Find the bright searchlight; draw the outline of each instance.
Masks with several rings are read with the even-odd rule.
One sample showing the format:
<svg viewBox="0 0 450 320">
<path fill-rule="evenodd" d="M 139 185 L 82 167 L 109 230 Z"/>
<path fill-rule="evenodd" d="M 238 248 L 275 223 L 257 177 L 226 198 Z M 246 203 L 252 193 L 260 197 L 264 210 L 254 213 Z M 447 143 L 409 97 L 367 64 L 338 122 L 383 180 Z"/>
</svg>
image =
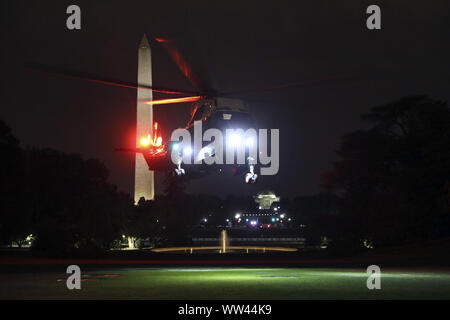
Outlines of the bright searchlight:
<svg viewBox="0 0 450 320">
<path fill-rule="evenodd" d="M 240 136 L 236 134 L 233 134 L 228 137 L 227 138 L 227 142 L 232 146 L 239 146 L 241 142 L 241 138 Z"/>
<path fill-rule="evenodd" d="M 183 150 L 183 154 L 186 156 L 190 156 L 192 153 L 192 148 L 190 147 L 185 147 Z"/>
</svg>

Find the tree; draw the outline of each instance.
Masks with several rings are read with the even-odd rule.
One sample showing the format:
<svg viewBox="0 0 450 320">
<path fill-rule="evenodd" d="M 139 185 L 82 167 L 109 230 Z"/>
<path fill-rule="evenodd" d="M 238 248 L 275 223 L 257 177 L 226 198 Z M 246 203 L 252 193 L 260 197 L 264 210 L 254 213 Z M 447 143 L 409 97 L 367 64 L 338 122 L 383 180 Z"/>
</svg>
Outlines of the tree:
<svg viewBox="0 0 450 320">
<path fill-rule="evenodd" d="M 450 176 L 450 111 L 445 102 L 433 100 L 425 96 L 413 96 L 404 98 L 386 105 L 372 108 L 371 112 L 361 117 L 374 125 L 368 130 L 360 130 L 344 136 L 337 152 L 341 160 L 335 163 L 332 171 L 324 175 L 324 185 L 341 195 L 341 221 L 340 225 L 342 232 L 337 234 L 352 235 L 360 239 L 370 239 L 380 245 L 416 241 L 449 235 L 449 211 L 441 204 L 446 192 L 445 186 Z"/>
<path fill-rule="evenodd" d="M 24 177 L 24 154 L 20 147 L 19 141 L 12 133 L 11 129 L 4 121 L 0 120 L 0 214 L 0 233 L 1 237 L 0 241 L 7 243 L 15 242 L 19 247 L 24 243 L 25 239 L 32 231 L 31 215 L 24 195 L 22 182 Z"/>
</svg>

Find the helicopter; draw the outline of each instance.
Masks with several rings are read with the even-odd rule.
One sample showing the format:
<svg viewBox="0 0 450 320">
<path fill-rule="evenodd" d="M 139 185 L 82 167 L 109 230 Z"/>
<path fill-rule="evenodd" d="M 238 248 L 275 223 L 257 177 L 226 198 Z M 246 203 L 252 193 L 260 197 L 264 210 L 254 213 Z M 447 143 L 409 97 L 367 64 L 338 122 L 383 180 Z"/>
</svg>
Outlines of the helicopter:
<svg viewBox="0 0 450 320">
<path fill-rule="evenodd" d="M 266 91 L 280 88 L 310 84 L 317 81 L 303 81 L 280 84 L 269 87 L 244 89 L 240 91 L 220 92 L 212 88 L 195 74 L 189 63 L 185 60 L 173 41 L 155 37 L 155 41 L 163 46 L 184 76 L 197 91 L 184 91 L 185 97 L 154 100 L 148 103 L 154 105 L 183 102 L 192 102 L 190 116 L 186 128 L 192 133 L 195 123 L 201 121 L 204 129 L 216 128 L 223 133 L 229 130 L 241 129 L 242 131 L 255 128 L 255 123 L 244 100 L 236 97 L 242 94 L 259 91 Z M 157 123 L 154 129 L 153 141 L 150 136 L 142 140 L 139 148 L 117 148 L 116 151 L 126 151 L 142 153 L 150 170 L 161 171 L 170 168 L 175 175 L 184 176 L 188 172 L 189 178 L 201 177 L 212 172 L 222 171 L 227 166 L 231 166 L 233 175 L 243 175 L 246 183 L 256 183 L 259 175 L 259 166 L 257 162 L 258 155 L 250 152 L 250 148 L 258 145 L 258 138 L 234 134 L 230 137 L 223 135 L 222 146 L 231 145 L 235 148 L 244 147 L 249 153 L 245 164 L 225 164 L 221 162 L 212 164 L 198 163 L 206 158 L 205 149 L 210 157 L 216 154 L 215 144 L 207 143 L 196 149 L 190 145 L 181 148 L 179 143 L 175 141 L 170 141 L 166 144 L 160 143 L 162 139 L 158 134 Z M 194 164 L 184 162 L 187 155 L 198 161 Z M 169 94 L 180 94 L 178 89 L 171 92 L 163 92 Z M 335 78 L 326 78 L 319 81 L 327 80 Z M 174 152 L 179 156 L 173 157 Z"/>
<path fill-rule="evenodd" d="M 144 89 L 167 95 L 177 95 L 177 97 L 148 101 L 147 104 L 156 105 L 191 102 L 190 116 L 184 129 L 194 132 L 195 123 L 201 122 L 204 129 L 215 128 L 224 132 L 228 129 L 244 129 L 255 128 L 255 123 L 244 100 L 236 97 L 247 93 L 270 90 L 295 86 L 302 86 L 335 79 L 337 77 L 329 77 L 316 80 L 311 80 L 279 84 L 270 87 L 252 88 L 239 91 L 225 92 L 219 92 L 206 85 L 195 74 L 172 41 L 160 38 L 153 39 L 165 48 L 179 69 L 195 89 L 191 91 L 144 85 L 105 78 L 97 75 L 73 71 L 35 63 L 27 64 L 26 69 L 30 71 L 72 78 L 95 83 L 134 89 Z M 143 154 L 149 169 L 153 171 L 170 171 L 177 176 L 187 176 L 191 178 L 201 177 L 212 172 L 222 171 L 227 164 L 193 164 L 183 163 L 183 156 L 191 156 L 200 161 L 205 159 L 204 149 L 208 149 L 209 156 L 214 156 L 216 151 L 212 145 L 203 145 L 201 149 L 197 150 L 197 154 L 193 154 L 195 149 L 189 146 L 180 149 L 178 141 L 170 141 L 163 143 L 159 125 L 156 121 L 153 125 L 153 136 L 142 137 L 139 142 L 139 147 L 133 148 L 118 148 L 114 150 Z M 232 165 L 233 176 L 244 174 L 246 183 L 256 183 L 259 175 L 256 156 L 248 156 L 245 164 Z M 240 143 L 248 143 L 245 137 L 234 137 L 231 142 L 235 145 Z M 179 154 L 178 160 L 173 161 L 172 153 Z M 223 144 L 230 143 L 229 139 L 224 138 Z M 259 141 L 253 141 L 251 143 L 257 145 Z"/>
<path fill-rule="evenodd" d="M 203 143 L 200 149 L 197 151 L 191 143 L 181 148 L 181 143 L 177 141 L 170 141 L 165 144 L 162 141 L 159 124 L 155 121 L 153 129 L 153 138 L 149 135 L 143 138 L 139 141 L 140 147 L 136 148 L 116 148 L 116 151 L 124 151 L 142 153 L 148 165 L 149 170 L 158 171 L 165 171 L 169 168 L 172 168 L 173 173 L 178 176 L 182 176 L 189 172 L 188 178 L 198 178 L 213 172 L 222 171 L 225 166 L 232 166 L 233 175 L 239 175 L 245 173 L 245 182 L 254 184 L 258 179 L 256 159 L 250 156 L 246 158 L 247 162 L 245 165 L 239 164 L 228 165 L 223 163 L 217 164 L 212 164 L 198 163 L 206 158 L 205 152 L 210 156 L 214 156 L 216 152 L 214 143 L 202 142 Z M 195 134 L 195 124 L 201 121 L 203 130 L 215 129 L 225 132 L 229 129 L 234 132 L 237 128 L 243 131 L 251 128 L 255 129 L 254 121 L 243 100 L 239 99 L 216 97 L 212 98 L 206 97 L 192 104 L 191 109 L 191 115 L 184 129 L 188 130 L 193 137 Z M 234 147 L 239 147 L 240 143 L 247 147 L 251 144 L 257 144 L 255 137 L 238 136 L 233 132 L 232 138 L 224 134 L 222 144 L 224 145 L 232 143 Z M 185 157 L 194 158 L 196 163 L 182 163 Z"/>
</svg>

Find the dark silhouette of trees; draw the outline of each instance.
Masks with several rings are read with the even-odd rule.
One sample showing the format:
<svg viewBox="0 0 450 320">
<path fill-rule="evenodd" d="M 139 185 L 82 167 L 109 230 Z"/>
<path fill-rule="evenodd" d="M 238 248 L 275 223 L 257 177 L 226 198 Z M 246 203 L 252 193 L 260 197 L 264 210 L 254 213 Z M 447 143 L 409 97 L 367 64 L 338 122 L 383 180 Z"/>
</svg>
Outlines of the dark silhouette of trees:
<svg viewBox="0 0 450 320">
<path fill-rule="evenodd" d="M 340 220 L 336 225 L 334 237 L 339 238 L 367 239 L 377 245 L 389 245 L 417 241 L 450 235 L 449 210 L 450 148 L 450 111 L 445 102 L 434 100 L 424 96 L 410 96 L 383 106 L 372 108 L 370 113 L 361 117 L 373 124 L 369 130 L 360 130 L 344 136 L 337 152 L 341 160 L 335 163 L 332 171 L 324 175 L 324 186 L 340 195 Z"/>
<path fill-rule="evenodd" d="M 339 220 L 338 211 L 338 199 L 336 195 L 328 192 L 322 192 L 315 195 L 307 196 L 298 196 L 293 199 L 290 211 L 294 217 L 296 225 L 301 225 L 303 233 L 302 235 L 306 237 L 308 245 L 319 245 L 323 237 L 329 237 L 334 230 L 337 218 Z"/>
<path fill-rule="evenodd" d="M 60 254 L 66 254 L 77 249 L 105 249 L 110 247 L 115 240 L 119 238 L 125 228 L 127 219 L 133 209 L 133 202 L 129 196 L 117 191 L 115 186 L 107 182 L 108 171 L 104 164 L 95 159 L 83 160 L 79 155 L 69 155 L 52 149 L 20 148 L 18 140 L 11 134 L 11 130 L 4 122 L 0 121 L 1 176 L 0 181 L 1 202 L 0 231 L 3 243 L 15 242 L 20 245 L 28 235 L 33 234 L 35 238 L 34 249 Z"/>
<path fill-rule="evenodd" d="M 31 214 L 26 205 L 26 198 L 23 191 L 24 167 L 24 154 L 19 145 L 19 141 L 16 137 L 12 135 L 11 129 L 2 121 L 0 121 L 0 215 L 0 241 L 5 242 L 14 242 L 21 246 L 25 238 L 32 232 Z"/>
<path fill-rule="evenodd" d="M 51 149 L 27 149 L 26 154 L 26 174 L 23 182 L 27 200 L 32 214 L 36 238 L 34 249 L 47 250 L 51 248 L 57 252 L 65 253 L 78 248 L 102 249 L 109 248 L 114 240 L 120 237 L 120 232 L 123 228 L 124 220 L 131 209 L 133 203 L 130 198 L 118 192 L 114 186 L 107 182 L 108 171 L 102 163 L 95 159 L 84 160 L 78 155 L 67 155 Z"/>
<path fill-rule="evenodd" d="M 375 108 L 362 117 L 373 125 L 367 130 L 359 130 L 344 136 L 337 152 L 341 159 L 334 164 L 334 168 L 323 176 L 325 192 L 311 197 L 298 197 L 290 201 L 284 201 L 282 207 L 295 216 L 295 225 L 306 224 L 305 235 L 314 241 L 326 235 L 342 248 L 360 248 L 363 240 L 376 246 L 390 245 L 450 236 L 450 111 L 445 102 L 434 100 L 424 96 L 412 96 Z M 83 160 L 80 156 L 67 154 L 52 149 L 22 148 L 5 123 L 0 120 L 0 242 L 22 244 L 28 235 L 34 234 L 34 249 L 63 255 L 82 250 L 96 251 L 110 248 L 122 240 L 122 235 L 151 240 L 155 245 L 172 244 L 185 241 L 195 227 L 211 228 L 225 223 L 225 219 L 242 210 L 250 212 L 256 209 L 253 198 L 230 196 L 223 200 L 209 195 L 192 195 L 184 192 L 185 181 L 167 174 L 165 194 L 152 201 L 140 201 L 136 207 L 130 195 L 119 192 L 115 186 L 108 182 L 108 171 L 104 164 L 94 159 Z M 202 218 L 209 221 L 202 224 Z"/>
</svg>

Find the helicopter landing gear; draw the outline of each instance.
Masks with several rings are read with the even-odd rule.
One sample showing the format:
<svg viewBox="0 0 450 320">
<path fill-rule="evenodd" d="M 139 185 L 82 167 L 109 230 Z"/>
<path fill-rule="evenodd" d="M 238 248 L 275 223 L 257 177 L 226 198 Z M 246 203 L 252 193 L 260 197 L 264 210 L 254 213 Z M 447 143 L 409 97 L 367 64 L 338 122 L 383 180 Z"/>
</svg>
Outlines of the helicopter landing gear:
<svg viewBox="0 0 450 320">
<path fill-rule="evenodd" d="M 175 174 L 178 176 L 185 175 L 185 171 L 182 167 L 181 169 L 181 160 L 179 163 L 178 161 L 177 168 L 175 168 Z"/>
<path fill-rule="evenodd" d="M 247 159 L 248 161 L 249 169 L 250 173 L 249 171 L 245 176 L 245 181 L 248 185 L 248 183 L 252 183 L 252 184 L 256 183 L 258 176 L 255 172 L 254 174 L 254 169 L 256 162 L 254 158 L 250 157 L 248 157 Z"/>
</svg>

